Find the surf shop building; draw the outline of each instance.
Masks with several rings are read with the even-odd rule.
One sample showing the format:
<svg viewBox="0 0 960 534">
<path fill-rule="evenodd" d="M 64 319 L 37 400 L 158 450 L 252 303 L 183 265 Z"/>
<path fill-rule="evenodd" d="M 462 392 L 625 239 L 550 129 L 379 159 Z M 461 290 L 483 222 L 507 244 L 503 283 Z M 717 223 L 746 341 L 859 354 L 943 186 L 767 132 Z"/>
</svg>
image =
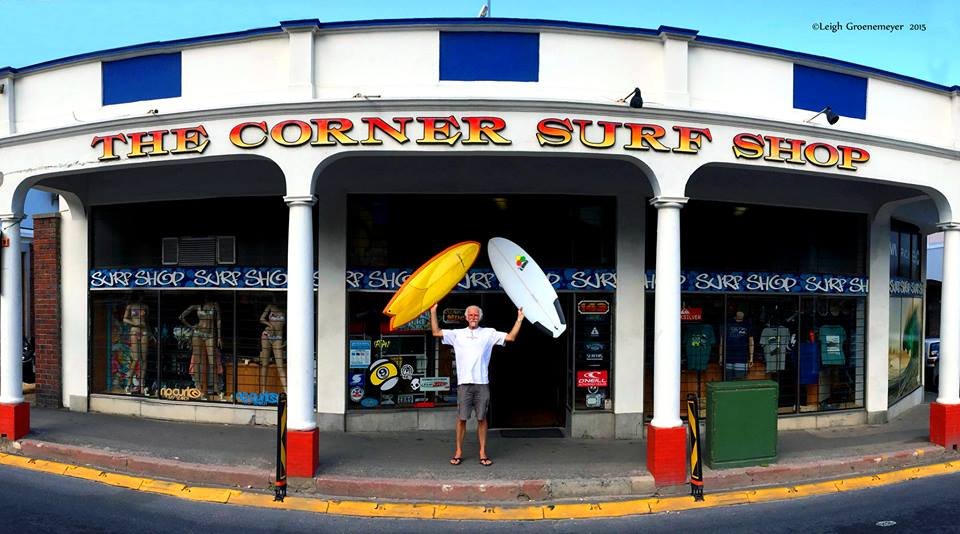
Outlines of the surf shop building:
<svg viewBox="0 0 960 534">
<path fill-rule="evenodd" d="M 921 401 L 925 234 L 945 232 L 939 397 L 931 410 L 931 437 L 940 444 L 952 444 L 960 402 L 960 231 L 957 151 L 960 105 L 957 89 L 833 59 L 700 35 L 694 30 L 664 27 L 653 30 L 534 20 L 432 19 L 330 23 L 293 21 L 269 28 L 109 50 L 0 71 L 0 217 L 3 221 L 0 369 L 0 432 L 15 439 L 30 429 L 20 381 L 20 303 L 35 301 L 40 400 L 64 408 L 194 421 L 274 424 L 277 393 L 288 393 L 291 474 L 311 474 L 318 463 L 318 431 L 452 429 L 457 379 L 451 352 L 432 337 L 424 317 L 391 331 L 381 310 L 405 278 L 427 259 L 456 242 L 504 237 L 518 243 L 542 266 L 558 294 L 568 330 L 556 339 L 526 324 L 516 342 L 495 350 L 491 370 L 493 428 L 551 429 L 570 437 L 646 439 L 649 468 L 661 483 L 684 477 L 681 399 L 715 381 L 770 379 L 779 384 L 780 429 L 880 422 Z M 442 327 L 459 327 L 466 305 L 483 306 L 483 324 L 507 331 L 516 315 L 482 252 L 470 272 L 439 305 Z M 59 194 L 60 211 L 36 219 L 33 294 L 21 292 L 17 229 L 30 188 Z"/>
</svg>

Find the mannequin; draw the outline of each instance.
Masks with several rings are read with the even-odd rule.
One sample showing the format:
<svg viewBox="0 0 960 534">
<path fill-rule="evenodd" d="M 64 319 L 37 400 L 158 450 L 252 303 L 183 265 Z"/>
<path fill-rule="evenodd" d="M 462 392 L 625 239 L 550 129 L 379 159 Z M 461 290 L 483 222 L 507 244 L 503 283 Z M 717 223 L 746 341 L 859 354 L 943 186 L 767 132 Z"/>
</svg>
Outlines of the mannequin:
<svg viewBox="0 0 960 534">
<path fill-rule="evenodd" d="M 753 361 L 754 351 L 754 340 L 751 334 L 750 323 L 745 320 L 745 313 L 741 310 L 737 310 L 732 321 L 727 323 L 724 348 L 725 377 L 736 379 L 745 378 L 750 365 Z"/>
<path fill-rule="evenodd" d="M 282 388 L 286 391 L 285 347 L 285 327 L 286 321 L 285 310 L 276 304 L 276 296 L 271 296 L 271 303 L 266 306 L 259 320 L 265 327 L 261 337 L 260 368 L 260 393 L 265 392 L 266 387 L 268 367 L 271 351 L 273 356 Z"/>
<path fill-rule="evenodd" d="M 222 395 L 220 379 L 223 371 L 219 356 L 219 351 L 222 347 L 221 316 L 219 304 L 208 299 L 201 305 L 192 305 L 181 313 L 180 322 L 193 329 L 192 340 L 192 351 L 190 363 L 190 371 L 193 376 L 194 386 L 205 393 L 204 389 L 209 390 L 212 383 L 214 393 Z M 189 324 L 186 319 L 191 313 L 195 313 L 197 317 L 197 324 Z M 203 374 L 206 374 L 206 388 L 203 387 Z"/>
<path fill-rule="evenodd" d="M 129 362 L 125 393 L 147 393 L 144 381 L 146 369 L 146 361 L 149 344 L 149 308 L 143 301 L 143 293 L 135 292 L 125 309 L 122 322 L 129 327 L 128 337 L 129 357 Z"/>
</svg>

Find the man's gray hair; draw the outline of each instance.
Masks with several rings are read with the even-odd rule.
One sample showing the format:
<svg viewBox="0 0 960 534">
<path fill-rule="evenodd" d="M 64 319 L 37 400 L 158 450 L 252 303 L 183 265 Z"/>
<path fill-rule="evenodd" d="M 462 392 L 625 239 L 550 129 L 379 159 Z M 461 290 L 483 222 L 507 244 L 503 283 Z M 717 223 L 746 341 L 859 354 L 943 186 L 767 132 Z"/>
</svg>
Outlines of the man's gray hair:
<svg viewBox="0 0 960 534">
<path fill-rule="evenodd" d="M 471 309 L 474 308 L 478 311 L 479 319 L 482 320 L 483 314 L 483 310 L 477 305 L 471 305 L 466 308 L 464 312 L 466 317 L 466 313 Z"/>
</svg>

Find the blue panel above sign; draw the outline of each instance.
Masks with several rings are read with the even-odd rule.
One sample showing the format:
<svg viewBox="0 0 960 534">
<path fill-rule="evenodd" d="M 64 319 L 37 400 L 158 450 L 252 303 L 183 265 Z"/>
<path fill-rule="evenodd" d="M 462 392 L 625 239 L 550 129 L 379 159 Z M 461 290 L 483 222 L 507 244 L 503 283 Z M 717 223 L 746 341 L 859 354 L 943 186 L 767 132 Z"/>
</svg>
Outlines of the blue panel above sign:
<svg viewBox="0 0 960 534">
<path fill-rule="evenodd" d="M 176 53 L 152 55 L 114 61 L 106 61 L 102 63 L 102 105 L 108 105 L 156 99 L 181 97 L 181 53 Z"/>
<path fill-rule="evenodd" d="M 836 114 L 848 117 L 862 119 L 866 118 L 867 78 L 794 64 L 793 107 L 797 109 L 803 109 L 818 112 L 829 106 Z"/>
<path fill-rule="evenodd" d="M 536 82 L 539 78 L 539 33 L 499 32 L 440 32 L 440 66 L 439 79 L 454 81 L 497 81 Z"/>
</svg>

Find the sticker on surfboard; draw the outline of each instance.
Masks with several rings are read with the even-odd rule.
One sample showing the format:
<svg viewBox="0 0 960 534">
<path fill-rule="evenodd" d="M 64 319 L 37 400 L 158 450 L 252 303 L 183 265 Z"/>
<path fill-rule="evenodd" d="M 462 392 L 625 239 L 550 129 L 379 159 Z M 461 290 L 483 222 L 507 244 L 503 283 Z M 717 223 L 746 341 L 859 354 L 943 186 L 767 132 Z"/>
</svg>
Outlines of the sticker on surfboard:
<svg viewBox="0 0 960 534">
<path fill-rule="evenodd" d="M 500 284 L 516 307 L 523 309 L 524 316 L 533 324 L 543 329 L 556 339 L 566 330 L 566 322 L 556 292 L 540 267 L 532 257 L 518 245 L 507 239 L 495 236 L 488 241 L 488 253 L 491 265 Z"/>
<path fill-rule="evenodd" d="M 409 276 L 395 293 L 383 311 L 385 315 L 390 316 L 390 327 L 391 331 L 415 319 L 449 293 L 463 278 L 478 256 L 481 243 L 474 241 L 465 241 L 451 246 L 436 255 L 421 266 Z"/>
</svg>

